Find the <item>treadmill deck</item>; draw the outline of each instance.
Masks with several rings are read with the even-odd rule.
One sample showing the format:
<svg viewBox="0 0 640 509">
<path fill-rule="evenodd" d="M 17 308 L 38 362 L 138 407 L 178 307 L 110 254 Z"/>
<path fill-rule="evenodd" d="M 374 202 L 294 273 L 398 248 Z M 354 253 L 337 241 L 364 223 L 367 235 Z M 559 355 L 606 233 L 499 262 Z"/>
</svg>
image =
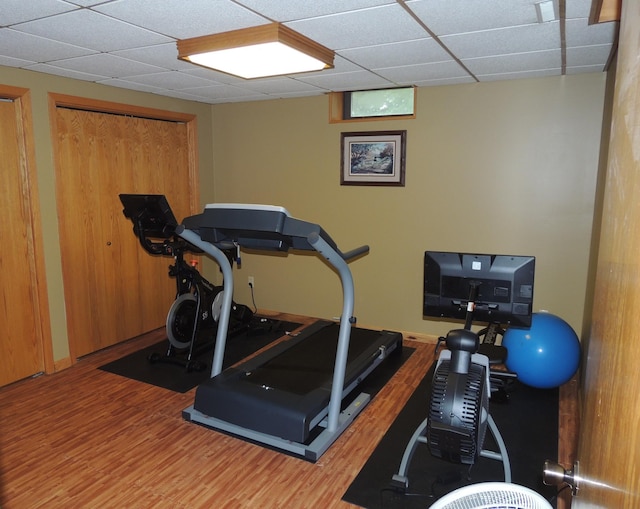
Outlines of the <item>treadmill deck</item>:
<svg viewBox="0 0 640 509">
<path fill-rule="evenodd" d="M 300 443 L 308 442 L 314 428 L 326 417 L 330 397 L 338 337 L 339 324 L 327 321 L 318 321 L 302 330 L 300 334 L 282 342 L 238 366 L 227 369 L 197 387 L 193 409 L 206 416 L 261 433 Z M 351 332 L 343 395 L 343 399 L 393 351 L 401 349 L 402 335 L 396 332 L 380 331 L 351 327 Z"/>
</svg>

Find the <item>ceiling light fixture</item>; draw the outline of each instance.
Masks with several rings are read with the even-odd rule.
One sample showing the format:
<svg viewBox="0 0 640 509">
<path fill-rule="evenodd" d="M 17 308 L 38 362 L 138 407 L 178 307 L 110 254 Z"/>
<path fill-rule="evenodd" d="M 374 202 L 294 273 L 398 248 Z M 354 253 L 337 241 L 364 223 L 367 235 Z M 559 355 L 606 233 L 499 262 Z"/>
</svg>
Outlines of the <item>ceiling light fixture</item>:
<svg viewBox="0 0 640 509">
<path fill-rule="evenodd" d="M 279 23 L 272 23 L 253 27 L 177 41 L 178 58 L 202 66 L 247 79 L 314 71 L 333 68 L 334 52 Z"/>
</svg>

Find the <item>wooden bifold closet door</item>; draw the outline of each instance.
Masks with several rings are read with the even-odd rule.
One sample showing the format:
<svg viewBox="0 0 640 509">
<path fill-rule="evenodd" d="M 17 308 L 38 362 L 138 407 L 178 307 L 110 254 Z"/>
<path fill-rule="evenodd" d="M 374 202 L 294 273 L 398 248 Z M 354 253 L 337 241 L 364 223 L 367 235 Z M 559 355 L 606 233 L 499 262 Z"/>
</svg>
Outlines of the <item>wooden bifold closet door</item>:
<svg viewBox="0 0 640 509">
<path fill-rule="evenodd" d="M 34 229 L 34 212 L 38 207 L 31 202 L 35 194 L 31 184 L 35 171 L 30 166 L 26 148 L 25 122 L 20 99 L 1 99 L 0 104 L 0 159 L 2 167 L 0 174 L 0 197 L 3 214 L 0 230 L 0 270 L 2 274 L 0 281 L 0 322 L 2 326 L 0 365 L 0 387 L 42 371 L 44 367 L 42 328 L 48 326 L 48 316 L 40 307 L 41 303 L 38 296 L 39 286 L 44 284 L 38 277 L 36 262 L 39 238 Z"/>
<path fill-rule="evenodd" d="M 178 221 L 192 213 L 196 185 L 190 172 L 190 139 L 187 123 L 60 107 L 55 108 L 56 122 L 56 160 L 57 194 L 67 323 L 72 360 L 162 326 L 170 305 L 175 297 L 175 281 L 168 277 L 168 266 L 174 261 L 168 257 L 150 255 L 143 250 L 132 230 L 132 223 L 123 216 L 119 193 L 166 194 Z"/>
</svg>

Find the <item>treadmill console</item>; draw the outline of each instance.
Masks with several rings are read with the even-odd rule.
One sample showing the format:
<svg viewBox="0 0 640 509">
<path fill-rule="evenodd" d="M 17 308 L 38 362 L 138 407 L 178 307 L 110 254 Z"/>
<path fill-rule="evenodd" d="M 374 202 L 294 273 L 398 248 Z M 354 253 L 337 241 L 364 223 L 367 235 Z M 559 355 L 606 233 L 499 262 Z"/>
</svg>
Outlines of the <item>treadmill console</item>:
<svg viewBox="0 0 640 509">
<path fill-rule="evenodd" d="M 202 240 L 218 245 L 231 244 L 249 249 L 264 250 L 286 251 L 290 249 L 313 250 L 312 239 L 316 236 L 322 237 L 333 248 L 337 250 L 337 246 L 325 231 L 318 225 L 291 217 L 285 207 L 255 204 L 216 203 L 207 205 L 202 213 L 184 219 L 183 223 L 185 227 L 198 233 Z"/>
<path fill-rule="evenodd" d="M 204 223 L 214 225 L 218 229 L 241 231 L 263 232 L 282 233 L 284 228 L 286 219 L 291 217 L 285 208 L 277 206 L 253 204 L 216 203 L 206 205 L 203 215 Z"/>
</svg>

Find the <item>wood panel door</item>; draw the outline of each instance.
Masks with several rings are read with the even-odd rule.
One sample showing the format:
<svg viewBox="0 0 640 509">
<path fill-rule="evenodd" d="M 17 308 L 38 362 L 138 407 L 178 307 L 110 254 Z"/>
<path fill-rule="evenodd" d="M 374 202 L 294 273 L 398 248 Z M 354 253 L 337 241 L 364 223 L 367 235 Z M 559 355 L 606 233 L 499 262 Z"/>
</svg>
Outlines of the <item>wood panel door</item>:
<svg viewBox="0 0 640 509">
<path fill-rule="evenodd" d="M 4 94 L 8 88 L 0 86 L 0 156 L 2 167 L 0 173 L 0 198 L 3 214 L 0 230 L 0 272 L 0 322 L 2 329 L 0 344 L 0 387 L 45 370 L 43 330 L 49 326 L 46 299 L 41 299 L 46 293 L 44 278 L 37 259 L 41 258 L 37 208 L 35 185 L 35 171 L 29 149 L 30 115 L 25 115 L 25 99 L 18 95 L 25 91 L 17 91 L 13 94 Z"/>
<path fill-rule="evenodd" d="M 72 360 L 162 326 L 171 303 L 175 297 L 175 280 L 168 278 L 168 266 L 173 260 L 167 257 L 152 256 L 143 250 L 132 230 L 132 223 L 124 217 L 118 195 L 122 193 L 165 194 L 178 220 L 192 213 L 196 185 L 193 179 L 189 130 L 187 123 L 60 107 L 55 108 L 57 194 L 65 299 Z"/>
<path fill-rule="evenodd" d="M 583 406 L 578 452 L 580 489 L 572 504 L 575 509 L 596 508 L 637 509 L 640 505 L 640 400 L 638 393 L 640 386 L 640 325 L 638 319 L 640 299 L 640 89 L 638 85 L 640 77 L 640 3 L 632 1 L 623 2 L 606 179 L 591 328 L 585 360 L 586 364 L 583 385 Z"/>
</svg>

